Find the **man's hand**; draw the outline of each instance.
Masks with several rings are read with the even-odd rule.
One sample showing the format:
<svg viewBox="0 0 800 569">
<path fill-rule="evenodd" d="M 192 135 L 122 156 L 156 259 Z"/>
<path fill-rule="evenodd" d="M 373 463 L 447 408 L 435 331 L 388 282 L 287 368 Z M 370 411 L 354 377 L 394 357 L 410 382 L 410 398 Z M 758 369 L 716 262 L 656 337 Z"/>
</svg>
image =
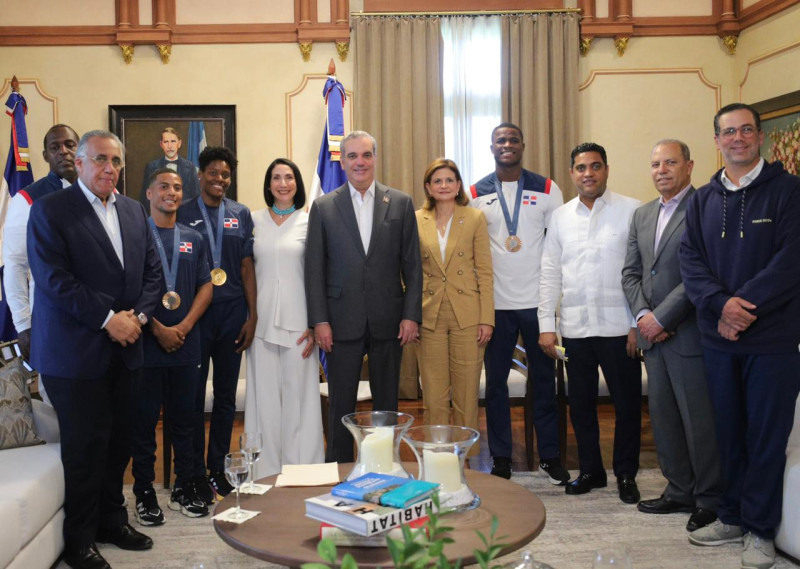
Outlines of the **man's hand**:
<svg viewBox="0 0 800 569">
<path fill-rule="evenodd" d="M 235 352 L 240 353 L 244 352 L 248 348 L 249 348 L 255 336 L 256 318 L 251 316 L 245 321 L 235 342 L 238 346 Z"/>
<path fill-rule="evenodd" d="M 665 329 L 660 325 L 652 312 L 648 312 L 637 321 L 637 326 L 644 339 L 652 343 L 656 341 L 656 337 L 660 335 Z"/>
<path fill-rule="evenodd" d="M 478 342 L 479 346 L 485 346 L 491 339 L 493 332 L 493 327 L 489 325 L 479 324 L 478 329 Z"/>
<path fill-rule="evenodd" d="M 542 332 L 539 337 L 538 343 L 543 352 L 554 360 L 557 359 L 557 355 L 556 346 L 559 340 L 555 332 Z"/>
<path fill-rule="evenodd" d="M 404 319 L 400 321 L 399 332 L 397 337 L 400 341 L 400 345 L 403 346 L 409 343 L 418 343 L 419 339 L 418 324 L 412 320 Z"/>
<path fill-rule="evenodd" d="M 153 316 L 151 324 L 151 330 L 162 349 L 169 353 L 175 352 L 183 346 L 185 339 L 185 335 L 177 326 L 167 327 L 162 324 Z"/>
<path fill-rule="evenodd" d="M 731 341 L 738 341 L 739 337 L 739 333 L 736 329 L 720 319 L 718 322 L 718 333 L 724 338 Z"/>
<path fill-rule="evenodd" d="M 105 329 L 113 341 L 118 342 L 124 347 L 137 341 L 141 334 L 141 327 L 137 318 L 132 310 L 115 312 L 106 325 Z"/>
<path fill-rule="evenodd" d="M 296 344 L 299 345 L 305 341 L 306 345 L 303 350 L 302 355 L 303 359 L 307 359 L 313 352 L 315 346 L 314 337 L 314 332 L 310 328 L 305 331 L 297 341 Z"/>
<path fill-rule="evenodd" d="M 314 326 L 314 338 L 317 345 L 325 352 L 330 352 L 333 346 L 332 331 L 331 327 L 329 323 L 321 323 Z"/>
<path fill-rule="evenodd" d="M 637 328 L 631 328 L 627 336 L 626 347 L 626 352 L 628 357 L 634 359 L 638 358 L 637 341 L 636 332 Z"/>
<path fill-rule="evenodd" d="M 720 320 L 737 332 L 741 332 L 747 329 L 758 317 L 748 311 L 756 309 L 755 305 L 739 297 L 732 297 L 725 303 Z"/>
<path fill-rule="evenodd" d="M 31 332 L 31 328 L 18 332 L 18 345 L 21 351 L 22 357 L 25 361 L 29 361 L 30 357 Z"/>
</svg>

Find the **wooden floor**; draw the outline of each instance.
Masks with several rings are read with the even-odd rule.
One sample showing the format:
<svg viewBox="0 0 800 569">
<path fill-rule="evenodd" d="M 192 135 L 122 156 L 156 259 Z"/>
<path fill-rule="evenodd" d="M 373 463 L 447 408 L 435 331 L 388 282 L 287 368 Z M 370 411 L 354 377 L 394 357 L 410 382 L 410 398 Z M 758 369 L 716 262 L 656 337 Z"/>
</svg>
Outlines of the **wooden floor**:
<svg viewBox="0 0 800 569">
<path fill-rule="evenodd" d="M 525 453 L 523 407 L 512 407 L 512 435 L 513 439 L 512 460 L 512 468 L 516 471 L 528 470 Z M 614 413 L 613 406 L 609 404 L 600 404 L 599 409 L 600 437 L 601 449 L 605 466 L 610 470 L 612 463 L 614 424 Z M 643 404 L 642 439 L 640 461 L 640 468 L 657 468 L 658 464 L 647 405 Z M 492 465 L 486 434 L 485 410 L 481 407 L 479 417 L 481 435 L 479 455 L 470 460 L 472 468 L 483 471 L 489 471 Z M 568 432 L 566 466 L 574 475 L 578 469 L 577 448 L 572 426 L 568 424 Z M 413 415 L 419 423 L 422 419 L 422 400 L 401 400 L 399 406 L 400 411 Z M 163 483 L 162 456 L 161 442 L 162 438 L 162 429 L 159 421 L 156 434 L 159 445 L 156 463 L 156 483 Z M 238 439 L 244 428 L 243 420 L 237 419 L 234 424 L 231 448 L 238 451 Z M 406 445 L 401 445 L 401 459 L 414 461 L 411 451 Z M 126 483 L 133 483 L 129 468 L 125 479 Z M 369 403 L 360 404 L 366 411 L 370 408 Z M 538 455 L 535 461 L 538 465 Z"/>
</svg>

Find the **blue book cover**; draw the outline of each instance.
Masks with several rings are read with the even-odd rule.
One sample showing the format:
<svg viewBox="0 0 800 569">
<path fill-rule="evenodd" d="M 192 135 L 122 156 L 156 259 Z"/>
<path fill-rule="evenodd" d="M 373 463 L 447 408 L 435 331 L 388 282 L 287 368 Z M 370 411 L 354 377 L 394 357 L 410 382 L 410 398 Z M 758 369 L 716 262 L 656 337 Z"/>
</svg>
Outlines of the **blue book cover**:
<svg viewBox="0 0 800 569">
<path fill-rule="evenodd" d="M 331 493 L 335 496 L 343 497 L 398 508 L 403 508 L 429 496 L 439 485 L 434 483 L 376 473 L 367 473 L 359 478 L 339 484 L 332 489 Z"/>
</svg>

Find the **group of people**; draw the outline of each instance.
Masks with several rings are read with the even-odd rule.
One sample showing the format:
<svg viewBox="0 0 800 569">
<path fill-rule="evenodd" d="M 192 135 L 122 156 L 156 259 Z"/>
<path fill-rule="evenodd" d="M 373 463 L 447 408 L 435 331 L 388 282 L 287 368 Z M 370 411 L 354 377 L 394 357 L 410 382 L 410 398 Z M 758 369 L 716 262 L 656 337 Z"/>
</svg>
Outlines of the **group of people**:
<svg viewBox="0 0 800 569">
<path fill-rule="evenodd" d="M 613 464 L 620 499 L 652 514 L 689 513 L 689 542 L 701 546 L 743 541 L 742 567 L 764 569 L 774 562 L 773 536 L 780 519 L 784 454 L 800 384 L 800 299 L 797 255 L 800 237 L 792 191 L 800 190 L 800 180 L 760 158 L 761 118 L 751 106 L 736 104 L 722 108 L 714 119 L 715 139 L 725 164 L 708 186 L 694 190 L 689 148 L 680 140 L 661 140 L 652 150 L 651 171 L 658 198 L 646 204 L 607 189 L 609 167 L 605 148 L 590 142 L 572 150 L 570 174 L 578 196 L 565 204 L 556 182 L 521 168 L 525 142 L 519 126 L 502 122 L 491 133 L 495 170 L 466 190 L 456 163 L 437 157 L 424 172 L 425 203 L 416 213 L 409 195 L 375 181 L 376 140 L 364 131 L 352 131 L 341 141 L 341 161 L 348 183 L 306 207 L 306 190 L 298 167 L 288 159 L 274 159 L 264 176 L 265 209 L 255 212 L 225 196 L 238 162 L 228 148 L 206 147 L 190 183 L 178 169 L 179 135 L 170 128 L 160 133 L 167 163 L 148 165 L 142 205 L 114 192 L 124 161 L 124 146 L 112 132 L 92 131 L 80 137 L 67 125 L 55 125 L 46 134 L 44 154 L 52 172 L 13 198 L 4 243 L 7 289 L 22 350 L 39 372 L 60 423 L 65 480 L 65 560 L 75 568 L 109 567 L 94 544 L 104 542 L 135 550 L 152 548 L 152 540 L 128 524 L 121 477 L 132 455 L 136 519 L 145 526 L 165 522 L 154 493 L 155 429 L 162 403 L 175 453 L 175 479 L 169 507 L 194 518 L 206 515 L 216 496 L 231 492 L 222 464 L 230 444 L 241 355 L 247 351 L 245 430 L 263 433 L 264 446 L 255 477 L 279 473 L 283 464 L 354 460 L 353 440 L 340 419 L 354 411 L 363 358 L 367 355 L 374 410 L 397 410 L 402 346 L 417 344 L 425 423 L 478 427 L 478 381 L 485 366 L 487 430 L 493 475 L 511 478 L 511 426 L 507 380 L 520 335 L 526 349 L 540 472 L 574 496 L 607 486 L 597 420 L 598 367 L 602 369 L 616 412 Z M 644 353 L 654 437 L 667 486 L 659 498 L 641 500 L 637 484 L 641 430 L 642 375 L 639 350 Z M 566 358 L 571 419 L 578 443 L 579 473 L 572 481 L 559 453 L 553 362 Z M 319 405 L 319 350 L 325 351 L 330 399 L 328 438 L 324 446 Z M 214 400 L 206 455 L 204 408 L 210 363 Z M 197 194 L 187 199 L 183 189 L 197 180 Z"/>
</svg>

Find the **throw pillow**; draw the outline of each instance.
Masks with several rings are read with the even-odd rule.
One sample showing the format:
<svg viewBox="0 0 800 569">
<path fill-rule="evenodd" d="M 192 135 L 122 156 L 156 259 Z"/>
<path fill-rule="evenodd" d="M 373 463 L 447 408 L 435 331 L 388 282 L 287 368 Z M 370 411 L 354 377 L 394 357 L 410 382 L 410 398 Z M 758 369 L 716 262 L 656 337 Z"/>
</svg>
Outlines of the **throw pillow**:
<svg viewBox="0 0 800 569">
<path fill-rule="evenodd" d="M 30 393 L 26 381 L 27 373 L 22 362 L 22 358 L 16 357 L 0 369 L 0 450 L 41 444 L 45 442 L 38 437 L 34 426 L 33 413 Z"/>
</svg>

